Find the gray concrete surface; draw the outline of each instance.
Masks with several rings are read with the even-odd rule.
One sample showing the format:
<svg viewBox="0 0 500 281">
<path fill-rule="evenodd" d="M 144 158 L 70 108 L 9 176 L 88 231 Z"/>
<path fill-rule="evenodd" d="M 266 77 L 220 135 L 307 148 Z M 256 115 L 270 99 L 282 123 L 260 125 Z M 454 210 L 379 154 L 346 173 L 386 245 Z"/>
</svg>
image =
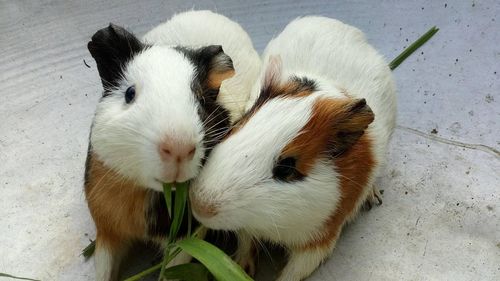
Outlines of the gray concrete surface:
<svg viewBox="0 0 500 281">
<path fill-rule="evenodd" d="M 111 22 L 123 25 L 140 35 L 177 12 L 191 8 L 215 10 L 241 23 L 250 34 L 258 51 L 292 19 L 300 15 L 317 14 L 338 18 L 363 30 L 371 42 L 388 58 L 392 58 L 433 24 L 442 29 L 431 41 L 395 71 L 399 94 L 399 125 L 391 145 L 387 170 L 378 183 L 384 191 L 384 205 L 362 215 L 345 230 L 333 255 L 309 280 L 500 280 L 500 164 L 498 151 L 500 146 L 500 2 L 495 0 L 459 1 L 369 1 L 201 1 L 195 4 L 182 1 L 1 1 L 0 8 L 0 271 L 44 280 L 93 280 L 93 264 L 83 260 L 79 252 L 95 234 L 84 199 L 82 181 L 89 126 L 101 89 L 94 62 L 86 49 L 87 40 L 98 29 Z M 259 280 L 270 280 L 279 263 L 264 259 Z"/>
</svg>

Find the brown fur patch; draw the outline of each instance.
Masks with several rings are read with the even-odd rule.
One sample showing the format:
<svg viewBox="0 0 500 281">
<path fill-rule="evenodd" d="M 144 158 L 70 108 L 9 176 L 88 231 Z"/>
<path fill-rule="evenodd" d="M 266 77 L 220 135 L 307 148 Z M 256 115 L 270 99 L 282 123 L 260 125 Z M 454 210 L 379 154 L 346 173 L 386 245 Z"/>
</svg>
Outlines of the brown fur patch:
<svg viewBox="0 0 500 281">
<path fill-rule="evenodd" d="M 219 89 L 223 81 L 232 77 L 236 74 L 235 73 L 234 69 L 233 69 L 226 71 L 222 72 L 218 72 L 214 70 L 209 72 L 206 84 L 208 88 L 213 89 Z"/>
<path fill-rule="evenodd" d="M 323 158 L 332 159 L 332 163 L 340 175 L 340 184 L 341 198 L 338 207 L 325 224 L 323 235 L 303 246 L 303 250 L 318 247 L 327 247 L 337 239 L 342 227 L 349 217 L 355 213 L 362 197 L 375 163 L 372 151 L 372 144 L 368 135 L 364 131 L 374 119 L 374 115 L 364 100 L 357 100 L 349 98 L 337 99 L 322 98 L 317 100 L 313 107 L 313 114 L 298 136 L 283 149 L 281 157 L 293 157 L 297 158 L 296 169 L 306 176 L 317 160 Z"/>
<path fill-rule="evenodd" d="M 333 161 L 341 177 L 340 182 L 341 199 L 337 208 L 325 224 L 324 233 L 320 238 L 314 240 L 303 246 L 304 249 L 327 247 L 331 246 L 339 236 L 343 226 L 351 216 L 355 215 L 362 200 L 364 200 L 363 195 L 366 189 L 371 187 L 367 186 L 370 176 L 376 163 L 373 155 L 372 146 L 372 141 L 368 135 L 364 134 L 351 149 L 347 151 L 341 156 Z"/>
<path fill-rule="evenodd" d="M 289 157 L 293 157 L 297 159 L 296 168 L 302 175 L 307 175 L 317 159 L 321 158 L 321 154 L 329 158 L 336 156 L 351 147 L 363 133 L 366 128 L 373 120 L 373 113 L 366 111 L 362 108 L 359 111 L 356 107 L 360 100 L 346 99 L 339 99 L 321 98 L 316 101 L 312 110 L 312 115 L 309 121 L 302 129 L 298 136 L 284 148 L 281 154 L 282 158 Z"/>
<path fill-rule="evenodd" d="M 118 246 L 123 242 L 133 239 L 140 239 L 145 237 L 146 231 L 145 211 L 147 196 L 147 190 L 138 186 L 107 167 L 97 159 L 97 155 L 91 153 L 88 168 L 88 174 L 87 181 L 85 185 L 85 192 L 89 208 L 97 229 L 97 236 L 100 243 L 104 243 L 111 247 Z"/>
</svg>

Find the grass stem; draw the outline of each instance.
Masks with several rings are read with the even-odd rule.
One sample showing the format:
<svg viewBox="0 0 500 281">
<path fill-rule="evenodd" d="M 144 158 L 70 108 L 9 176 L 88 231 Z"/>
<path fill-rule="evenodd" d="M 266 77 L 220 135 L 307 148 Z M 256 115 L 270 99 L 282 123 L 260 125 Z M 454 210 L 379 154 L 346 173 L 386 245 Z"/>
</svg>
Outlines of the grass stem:
<svg viewBox="0 0 500 281">
<path fill-rule="evenodd" d="M 396 68 L 407 58 L 414 52 L 428 41 L 432 36 L 440 30 L 435 26 L 431 27 L 427 32 L 414 42 L 399 55 L 393 60 L 390 62 L 389 66 L 392 71 Z"/>
</svg>

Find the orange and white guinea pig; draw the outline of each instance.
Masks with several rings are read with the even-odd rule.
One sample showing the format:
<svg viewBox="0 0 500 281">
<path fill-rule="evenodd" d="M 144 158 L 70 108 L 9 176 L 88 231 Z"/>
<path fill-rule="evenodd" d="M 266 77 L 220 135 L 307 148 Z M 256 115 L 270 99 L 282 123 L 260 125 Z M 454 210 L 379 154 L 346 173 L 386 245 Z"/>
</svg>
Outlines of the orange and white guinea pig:
<svg viewBox="0 0 500 281">
<path fill-rule="evenodd" d="M 250 272 L 254 269 L 252 239 L 260 239 L 283 245 L 289 252 L 288 262 L 279 277 L 280 281 L 302 280 L 311 274 L 332 251 L 344 225 L 355 217 L 362 204 L 377 194 L 373 184 L 383 165 L 388 143 L 395 126 L 396 114 L 396 93 L 391 71 L 382 56 L 368 43 L 360 30 L 333 19 L 312 16 L 296 19 L 268 44 L 263 56 L 264 65 L 260 80 L 255 87 L 254 100 L 247 113 L 237 123 L 225 139 L 215 147 L 202 170 L 191 186 L 190 193 L 194 216 L 205 226 L 215 229 L 237 231 L 239 238 L 237 261 Z"/>
</svg>

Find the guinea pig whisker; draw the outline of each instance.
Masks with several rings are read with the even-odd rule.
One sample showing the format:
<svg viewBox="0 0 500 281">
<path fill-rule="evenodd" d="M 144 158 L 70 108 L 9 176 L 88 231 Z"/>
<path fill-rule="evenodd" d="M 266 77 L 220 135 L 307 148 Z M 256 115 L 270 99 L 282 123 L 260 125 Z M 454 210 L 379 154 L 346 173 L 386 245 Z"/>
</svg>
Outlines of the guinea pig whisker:
<svg viewBox="0 0 500 281">
<path fill-rule="evenodd" d="M 354 180 L 346 176 L 340 174 L 337 176 L 341 176 L 340 177 L 350 181 L 351 182 L 357 186 L 363 189 L 365 187 Z"/>
<path fill-rule="evenodd" d="M 229 119 L 226 117 L 222 119 L 221 120 L 214 124 L 210 127 L 205 130 L 208 131 L 212 129 L 223 122 L 227 121 Z"/>
<path fill-rule="evenodd" d="M 205 122 L 204 120 L 203 125 L 207 125 L 205 124 L 209 122 L 213 119 L 212 115 L 215 113 L 218 113 L 214 116 L 217 116 L 223 113 L 222 111 L 218 111 L 218 110 L 220 107 L 220 105 L 219 105 L 205 118 Z"/>
<path fill-rule="evenodd" d="M 210 132 L 205 135 L 207 137 L 214 138 L 218 139 L 219 137 L 223 136 L 227 133 L 228 129 L 226 128 L 222 128 Z"/>
<path fill-rule="evenodd" d="M 203 144 L 216 144 L 220 142 L 225 134 L 223 133 L 220 134 L 212 136 L 208 136 L 209 140 L 204 140 Z"/>
<path fill-rule="evenodd" d="M 255 234 L 253 234 L 251 240 L 252 238 L 252 242 L 261 249 L 262 249 L 264 253 L 269 259 L 273 264 L 275 262 L 269 250 L 265 244 L 261 240 L 257 238 Z M 255 257 L 258 258 L 258 257 L 259 256 Z"/>
<path fill-rule="evenodd" d="M 146 134 L 128 125 L 122 125 L 122 130 L 120 131 L 127 133 L 133 133 L 133 136 L 139 136 L 149 141 L 150 139 Z"/>
<path fill-rule="evenodd" d="M 225 113 L 224 111 L 220 111 L 218 110 L 222 107 L 219 105 L 204 119 L 206 120 L 202 123 L 205 125 L 207 124 L 220 115 Z M 214 113 L 218 113 L 216 114 L 214 116 Z"/>
<path fill-rule="evenodd" d="M 224 111 L 219 111 L 217 110 L 221 107 L 219 106 L 215 109 L 206 117 L 204 122 L 202 123 L 205 125 L 206 125 L 219 116 L 225 113 Z M 215 115 L 213 114 L 216 113 Z M 229 117 L 224 117 L 227 118 Z"/>
<path fill-rule="evenodd" d="M 213 133 L 216 132 L 225 131 L 229 129 L 229 127 L 227 126 L 225 126 L 221 128 L 216 128 L 206 133 L 208 134 L 208 135 Z"/>
</svg>

